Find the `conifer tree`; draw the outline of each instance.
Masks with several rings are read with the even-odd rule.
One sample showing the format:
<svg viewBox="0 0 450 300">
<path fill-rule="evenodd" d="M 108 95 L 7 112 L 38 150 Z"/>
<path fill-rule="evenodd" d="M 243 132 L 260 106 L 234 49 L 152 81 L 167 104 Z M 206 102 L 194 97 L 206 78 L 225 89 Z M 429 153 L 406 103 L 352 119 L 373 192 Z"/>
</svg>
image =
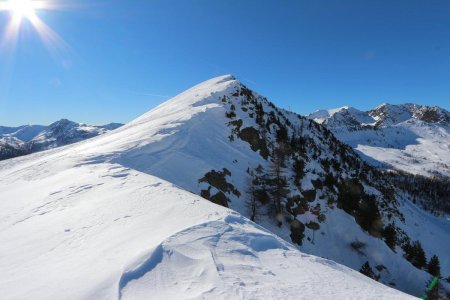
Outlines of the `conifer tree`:
<svg viewBox="0 0 450 300">
<path fill-rule="evenodd" d="M 425 267 L 426 267 L 427 263 L 425 253 L 419 241 L 415 241 L 411 244 L 408 243 L 403 246 L 403 249 L 405 253 L 405 258 L 409 261 L 417 268 L 421 269 Z"/>
<path fill-rule="evenodd" d="M 281 226 L 282 222 L 282 199 L 288 195 L 289 191 L 286 179 L 284 175 L 284 154 L 281 149 L 276 149 L 273 156 L 272 163 L 270 169 L 270 189 L 269 191 L 272 197 L 274 204 L 276 216 L 278 221 L 278 225 Z"/>
<path fill-rule="evenodd" d="M 439 258 L 435 255 L 433 255 L 428 263 L 427 268 L 428 273 L 436 277 L 439 277 L 440 275 L 440 263 Z"/>
<path fill-rule="evenodd" d="M 257 183 L 258 179 L 255 176 L 253 172 L 250 172 L 250 178 L 248 179 L 247 186 L 247 194 L 248 196 L 247 205 L 249 212 L 250 219 L 255 222 L 257 218 L 259 213 L 259 209 L 260 203 L 257 198 Z"/>
<path fill-rule="evenodd" d="M 372 269 L 368 261 L 366 261 L 362 266 L 359 272 L 367 276 L 368 277 L 378 281 L 379 277 L 380 276 L 375 275 L 375 274 Z"/>
<path fill-rule="evenodd" d="M 395 248 L 397 241 L 395 226 L 395 225 L 391 223 L 383 229 L 383 237 L 386 244 L 395 252 Z"/>
<path fill-rule="evenodd" d="M 418 268 L 423 268 L 425 267 L 427 263 L 425 253 L 419 241 L 415 241 L 412 246 L 413 248 L 413 265 L 414 265 Z"/>
<path fill-rule="evenodd" d="M 305 165 L 304 161 L 300 158 L 301 159 L 295 159 L 293 166 L 294 176 L 294 181 L 297 186 L 300 186 L 300 183 L 303 178 L 305 175 L 305 170 L 304 172 Z"/>
</svg>

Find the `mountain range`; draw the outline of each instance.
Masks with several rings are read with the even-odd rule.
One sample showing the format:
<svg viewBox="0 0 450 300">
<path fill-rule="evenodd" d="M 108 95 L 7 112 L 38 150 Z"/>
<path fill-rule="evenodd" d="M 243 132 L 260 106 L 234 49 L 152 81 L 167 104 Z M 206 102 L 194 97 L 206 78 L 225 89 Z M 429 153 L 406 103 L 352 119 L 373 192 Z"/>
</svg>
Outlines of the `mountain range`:
<svg viewBox="0 0 450 300">
<path fill-rule="evenodd" d="M 434 106 L 426 106 L 411 104 L 395 105 L 383 104 L 369 111 L 361 111 L 352 107 L 345 107 L 328 110 L 320 110 L 307 116 L 313 120 L 324 125 L 334 133 L 337 138 L 355 148 L 368 163 L 379 167 L 399 169 L 409 173 L 431 177 L 436 176 L 450 177 L 450 113 L 444 109 Z"/>
<path fill-rule="evenodd" d="M 122 124 L 112 123 L 102 126 L 95 126 L 78 123 L 66 119 L 62 119 L 47 126 L 39 125 L 26 125 L 15 127 L 10 127 L 0 126 L 0 160 L 11 158 L 50 149 L 78 142 L 110 131 L 122 126 Z"/>
<path fill-rule="evenodd" d="M 0 162 L 0 238 L 2 242 L 0 260 L 0 289 L 6 298 L 22 299 L 33 298 L 113 298 L 134 299 L 138 298 L 299 299 L 341 299 L 345 298 L 405 299 L 422 296 L 432 280 L 440 275 L 443 279 L 438 284 L 441 295 L 450 292 L 448 256 L 450 245 L 450 225 L 447 219 L 433 215 L 415 204 L 422 198 L 406 185 L 395 185 L 384 169 L 375 167 L 360 156 L 361 150 L 339 136 L 330 125 L 336 112 L 321 113 L 324 125 L 317 123 L 319 116 L 304 117 L 277 107 L 267 99 L 248 88 L 230 74 L 206 81 L 182 93 L 125 125 L 106 133 L 75 144 Z M 426 120 L 416 120 L 438 126 L 449 121 L 424 113 Z M 383 117 L 381 108 L 378 116 L 361 113 L 357 122 Z M 393 126 L 402 116 L 395 120 L 386 118 L 378 127 Z M 423 190 L 434 193 L 433 186 L 427 184 Z"/>
</svg>

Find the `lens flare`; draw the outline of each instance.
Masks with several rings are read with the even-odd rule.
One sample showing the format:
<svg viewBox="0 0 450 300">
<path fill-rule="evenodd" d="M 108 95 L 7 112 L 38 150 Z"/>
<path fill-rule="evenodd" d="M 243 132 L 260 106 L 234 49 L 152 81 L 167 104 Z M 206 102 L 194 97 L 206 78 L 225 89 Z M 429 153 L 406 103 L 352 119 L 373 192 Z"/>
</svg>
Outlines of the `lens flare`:
<svg viewBox="0 0 450 300">
<path fill-rule="evenodd" d="M 36 10 L 38 6 L 36 1 L 28 0 L 9 0 L 9 1 L 5 3 L 5 8 L 13 14 L 14 18 L 19 19 L 28 18 L 32 18 L 35 16 Z"/>
<path fill-rule="evenodd" d="M 16 46 L 18 41 L 18 38 L 22 29 L 22 25 L 24 20 L 28 21 L 36 31 L 38 35 L 42 40 L 47 48 L 53 53 L 59 49 L 68 48 L 61 37 L 46 24 L 38 15 L 39 11 L 50 10 L 61 8 L 61 5 L 57 6 L 56 0 L 50 1 L 26 0 L 10 0 L 2 1 L 0 0 L 0 13 L 5 12 L 10 15 L 10 19 L 9 23 L 5 28 L 0 44 L 0 51 L 7 53 L 11 53 Z"/>
</svg>

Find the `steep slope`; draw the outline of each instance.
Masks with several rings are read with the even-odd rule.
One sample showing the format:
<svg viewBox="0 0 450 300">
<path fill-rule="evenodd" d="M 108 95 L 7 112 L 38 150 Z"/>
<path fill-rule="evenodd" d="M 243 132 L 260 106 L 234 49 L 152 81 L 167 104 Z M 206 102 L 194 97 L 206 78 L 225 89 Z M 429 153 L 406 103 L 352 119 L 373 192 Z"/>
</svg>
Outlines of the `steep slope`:
<svg viewBox="0 0 450 300">
<path fill-rule="evenodd" d="M 408 299 L 412 297 L 387 287 L 334 262 L 300 253 L 295 247 L 231 210 L 216 205 L 152 175 L 126 166 L 147 160 L 135 152 L 140 147 L 157 146 L 171 137 L 174 128 L 219 106 L 208 101 L 199 104 L 180 98 L 192 95 L 188 92 L 164 108 L 158 108 L 121 129 L 72 145 L 0 162 L 0 289 L 4 299 L 160 299 L 164 297 L 176 299 L 201 299 L 205 297 L 219 299 L 253 299 L 257 298 L 278 299 L 339 299 L 355 297 L 361 299 Z M 207 83 L 207 88 L 227 86 L 230 79 L 226 77 Z M 189 129 L 184 139 L 178 141 L 188 145 Z M 184 107 L 176 107 L 184 101 L 188 102 Z M 202 93 L 201 85 L 194 93 Z M 173 175 L 179 172 L 178 168 L 172 170 Z M 172 149 L 178 150 L 180 145 L 175 145 Z"/>
<path fill-rule="evenodd" d="M 89 223 L 82 226 L 95 230 L 89 239 L 79 238 L 90 249 L 102 249 L 92 255 L 103 265 L 107 264 L 98 254 L 118 251 L 124 255 L 131 252 L 102 248 L 108 238 L 125 234 L 136 240 L 125 243 L 139 244 L 130 251 L 148 251 L 132 271 L 120 272 L 120 282 L 116 271 L 96 277 L 92 284 L 104 281 L 105 291 L 93 288 L 96 296 L 111 292 L 112 281 L 118 282 L 122 297 L 135 297 L 152 289 L 159 296 L 170 296 L 168 289 L 156 289 L 155 285 L 174 288 L 182 280 L 180 289 L 184 292 L 191 286 L 194 298 L 207 295 L 224 297 L 237 290 L 236 298 L 249 296 L 255 287 L 245 282 L 258 282 L 279 272 L 270 264 L 281 260 L 283 248 L 293 249 L 287 244 L 267 243 L 276 246 L 270 261 L 259 250 L 267 248 L 266 242 L 253 244 L 244 238 L 253 231 L 248 221 L 235 222 L 239 228 L 224 232 L 226 243 L 218 241 L 216 217 L 204 220 L 204 215 L 185 218 L 183 214 L 196 214 L 204 210 L 203 205 L 209 206 L 208 215 L 224 210 L 192 195 L 200 207 L 189 208 L 183 203 L 176 204 L 159 195 L 152 186 L 156 176 L 255 219 L 262 226 L 310 253 L 335 260 L 357 270 L 364 266 L 365 274 L 417 296 L 421 295 L 431 277 L 406 249 L 419 239 L 428 258 L 435 254 L 445 261 L 450 242 L 448 222 L 425 213 L 414 206 L 408 194 L 391 186 L 379 172 L 365 164 L 351 148 L 338 141 L 326 128 L 295 114 L 278 109 L 266 99 L 251 91 L 231 76 L 222 76 L 205 82 L 181 94 L 115 131 L 74 145 L 4 162 L 0 166 L 0 195 L 9 199 L 25 199 L 35 188 L 41 191 L 41 204 L 25 209 L 20 206 L 2 209 L 19 215 L 30 211 L 37 217 L 22 216 L 28 222 L 50 217 L 49 213 L 37 207 L 50 202 L 51 215 L 62 212 L 81 218 L 77 212 L 70 209 L 78 204 L 87 206 L 80 215 L 90 212 Z M 267 297 L 299 297 L 297 290 L 293 296 L 298 277 L 299 286 L 318 292 L 313 281 L 304 271 L 294 268 L 274 281 L 265 279 L 263 285 L 282 285 L 282 290 L 262 289 Z M 118 219 L 108 215 L 112 207 L 129 212 L 116 202 L 128 203 L 146 218 L 143 227 L 113 233 L 116 227 L 102 220 Z M 330 289 L 320 286 L 322 298 L 347 298 L 337 286 L 352 279 L 339 280 L 340 275 L 328 281 Z M 356 298 L 396 297 L 387 291 L 366 293 L 350 286 L 343 288 Z M 239 280 L 227 268 L 236 269 L 234 254 L 250 264 L 261 263 L 259 267 L 241 266 Z M 19 257 L 14 269 L 21 274 L 28 266 L 18 261 L 28 261 L 29 257 Z M 106 256 L 111 267 L 123 268 L 123 261 Z M 148 232 L 147 248 L 141 248 L 142 232 Z M 10 217 L 5 230 L 7 237 L 14 232 Z M 200 261 L 209 266 L 198 270 L 191 261 Z M 63 173 L 80 169 L 80 174 L 68 173 L 66 181 L 60 179 Z M 449 276 L 449 266 L 442 263 L 442 276 Z M 126 182 L 142 179 L 142 183 L 131 188 Z M 95 243 L 95 234 L 103 235 L 107 227 L 109 233 Z M 42 185 L 53 185 L 52 191 L 40 190 Z M 211 253 L 211 245 L 221 245 L 217 253 Z M 183 248 L 184 241 L 196 241 L 194 245 Z M 79 266 L 76 273 L 85 276 L 87 271 Z M 119 240 L 114 246 L 123 249 L 124 240 Z M 167 282 L 175 273 L 181 275 L 173 282 Z M 162 186 L 169 194 L 177 188 Z M 207 222 L 205 235 L 202 227 L 192 227 Z M 176 266 L 185 266 L 187 271 L 175 271 Z M 193 272 L 203 279 L 191 281 Z M 258 207 L 256 217 L 252 213 L 252 204 Z M 231 281 L 242 287 L 229 289 Z M 10 276 L 18 283 L 23 275 Z M 302 264 L 290 260 L 287 265 L 298 266 Z M 55 203 L 48 201 L 50 197 L 61 198 Z M 182 230 L 175 240 L 168 237 Z M 210 274 L 210 269 L 219 272 L 219 277 Z M 28 186 L 29 191 L 19 190 L 20 186 Z M 52 246 L 35 257 L 42 257 Z M 316 297 L 308 292 L 304 298 Z M 312 278 L 322 277 L 319 271 Z M 24 242 L 17 239 L 13 246 Z M 133 190 L 144 196 L 138 198 Z M 128 223 L 136 218 L 126 217 Z M 33 238 L 25 239 L 33 245 Z M 118 186 L 109 186 L 114 181 Z M 254 184 L 246 184 L 253 179 Z"/>
<path fill-rule="evenodd" d="M 26 125 L 18 127 L 0 127 L 0 160 L 11 158 L 66 145 L 81 141 L 111 131 L 123 125 L 121 124 L 113 123 L 102 126 L 93 126 L 77 123 L 64 119 L 62 119 L 48 126 L 36 125 Z"/>
<path fill-rule="evenodd" d="M 309 118 L 328 127 L 339 139 L 355 148 L 370 163 L 377 166 L 399 169 L 410 173 L 431 176 L 437 175 L 450 177 L 450 112 L 438 107 L 424 106 L 412 104 L 397 105 L 383 104 L 374 109 L 366 112 L 347 107 L 327 111 L 323 110 L 310 114 Z"/>
</svg>

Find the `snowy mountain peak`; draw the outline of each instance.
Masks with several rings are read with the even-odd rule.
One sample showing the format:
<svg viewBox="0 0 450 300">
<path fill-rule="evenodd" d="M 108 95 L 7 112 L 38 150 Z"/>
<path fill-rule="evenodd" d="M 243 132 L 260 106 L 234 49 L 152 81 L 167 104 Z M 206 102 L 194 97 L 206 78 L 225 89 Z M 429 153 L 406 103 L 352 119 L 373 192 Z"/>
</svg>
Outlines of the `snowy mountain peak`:
<svg viewBox="0 0 450 300">
<path fill-rule="evenodd" d="M 80 123 L 77 123 L 64 118 L 62 119 L 61 119 L 49 125 L 49 127 L 66 126 L 72 125 L 76 125 Z"/>
<path fill-rule="evenodd" d="M 422 121 L 430 123 L 436 123 L 444 125 L 450 125 L 450 113 L 446 110 L 436 106 L 422 106 L 413 111 L 413 118 L 415 118 Z"/>
<path fill-rule="evenodd" d="M 399 192 L 375 169 L 366 165 L 350 147 L 342 143 L 325 127 L 294 113 L 280 109 L 268 100 L 252 91 L 229 74 L 208 80 L 167 101 L 124 126 L 107 134 L 63 148 L 0 163 L 0 197 L 13 200 L 0 202 L 0 223 L 8 249 L 23 249 L 9 257 L 0 256 L 0 265 L 7 266 L 0 276 L 0 290 L 6 290 L 8 298 L 29 298 L 36 290 L 42 298 L 60 298 L 69 291 L 72 298 L 126 299 L 139 298 L 209 298 L 225 299 L 282 298 L 287 299 L 306 298 L 332 299 L 354 297 L 363 299 L 368 297 L 393 299 L 408 297 L 368 278 L 364 278 L 339 264 L 343 264 L 385 284 L 415 295 L 420 295 L 431 276 L 426 270 L 411 264 L 404 251 L 412 241 L 420 239 L 428 256 L 435 254 L 444 258 L 449 245 L 448 226 L 419 210 L 411 209 L 406 193 Z M 362 117 L 359 111 L 348 108 L 341 111 L 358 121 Z M 229 210 L 211 203 L 231 208 L 257 222 L 259 226 Z M 419 217 L 428 236 L 413 225 Z M 299 249 L 337 262 L 311 257 L 301 253 Z M 47 274 L 47 268 L 34 268 L 29 266 L 51 266 L 57 271 Z M 59 287 L 56 291 L 49 291 L 47 279 Z M 442 266 L 442 275 L 449 276 L 449 266 Z M 23 239 L 12 238 L 23 232 Z M 328 282 L 327 288 L 316 281 Z"/>
<path fill-rule="evenodd" d="M 67 119 L 61 119 L 47 126 L 37 125 L 27 125 L 16 127 L 0 127 L 0 160 L 16 157 L 69 144 L 81 141 L 116 129 L 123 124 L 112 123 L 102 126 L 93 126 L 74 122 Z"/>
<path fill-rule="evenodd" d="M 407 172 L 429 176 L 439 175 L 450 176 L 450 159 L 448 153 L 450 145 L 450 115 L 448 111 L 436 106 L 425 106 L 408 103 L 395 105 L 384 103 L 366 112 L 355 110 L 338 110 L 328 116 L 324 113 L 319 123 L 326 125 L 339 139 L 360 151 L 368 162 L 380 166 L 399 169 Z M 312 113 L 309 118 L 317 121 L 317 113 Z"/>
<path fill-rule="evenodd" d="M 344 106 L 339 108 L 326 110 L 318 110 L 313 113 L 310 114 L 309 117 L 311 119 L 320 124 L 321 124 L 331 117 L 335 114 L 344 110 L 348 110 L 351 108 L 348 106 Z"/>
<path fill-rule="evenodd" d="M 425 122 L 431 124 L 450 125 L 450 113 L 445 109 L 435 106 L 425 106 L 408 103 L 395 105 L 387 103 L 384 103 L 366 112 L 355 108 L 346 106 L 339 108 L 327 110 L 319 110 L 309 115 L 308 118 L 313 120 L 318 123 L 323 124 L 331 124 L 333 127 L 354 125 L 352 126 L 367 125 L 388 126 L 401 123 L 410 120 L 416 120 Z"/>
<path fill-rule="evenodd" d="M 124 126 L 126 128 L 151 121 L 154 115 L 162 116 L 163 115 L 169 115 L 177 112 L 181 112 L 185 110 L 190 111 L 196 110 L 195 107 L 204 106 L 202 105 L 213 106 L 219 104 L 222 96 L 229 94 L 237 88 L 241 83 L 232 75 L 223 75 L 205 81 L 185 91 L 165 102 L 134 120 Z"/>
<path fill-rule="evenodd" d="M 380 123 L 387 125 L 400 123 L 405 121 L 411 118 L 412 116 L 410 109 L 411 104 L 397 105 L 383 104 L 372 110 L 367 113 Z"/>
<path fill-rule="evenodd" d="M 108 131 L 112 128 L 110 123 L 107 130 L 104 126 L 92 126 L 80 123 L 78 123 L 65 119 L 61 119 L 61 120 L 54 122 L 37 135 L 31 142 L 32 144 L 31 148 L 36 150 L 54 148 L 59 146 L 73 143 L 102 134 Z"/>
<path fill-rule="evenodd" d="M 61 119 L 49 125 L 47 128 L 34 138 L 35 142 L 36 141 L 52 137 L 56 138 L 58 136 L 62 136 L 66 133 L 70 131 L 75 130 L 76 127 L 83 126 L 82 124 L 76 123 L 67 119 Z"/>
<path fill-rule="evenodd" d="M 358 126 L 366 124 L 370 124 L 376 121 L 365 113 L 353 107 L 345 106 L 340 108 L 327 110 L 323 110 L 310 114 L 307 118 L 311 119 L 320 124 L 332 124 L 336 127 L 343 126 Z"/>
<path fill-rule="evenodd" d="M 27 142 L 31 140 L 45 128 L 45 126 L 39 125 L 22 125 L 24 126 L 14 127 L 10 127 L 0 126 L 0 137 L 8 137 L 15 138 L 23 142 Z"/>
<path fill-rule="evenodd" d="M 411 119 L 418 120 L 429 123 L 435 123 L 445 125 L 449 125 L 450 121 L 450 116 L 449 112 L 442 108 L 435 106 L 426 106 L 410 103 L 395 105 L 385 103 L 368 112 L 368 114 L 380 123 L 386 125 L 397 124 Z"/>
</svg>

